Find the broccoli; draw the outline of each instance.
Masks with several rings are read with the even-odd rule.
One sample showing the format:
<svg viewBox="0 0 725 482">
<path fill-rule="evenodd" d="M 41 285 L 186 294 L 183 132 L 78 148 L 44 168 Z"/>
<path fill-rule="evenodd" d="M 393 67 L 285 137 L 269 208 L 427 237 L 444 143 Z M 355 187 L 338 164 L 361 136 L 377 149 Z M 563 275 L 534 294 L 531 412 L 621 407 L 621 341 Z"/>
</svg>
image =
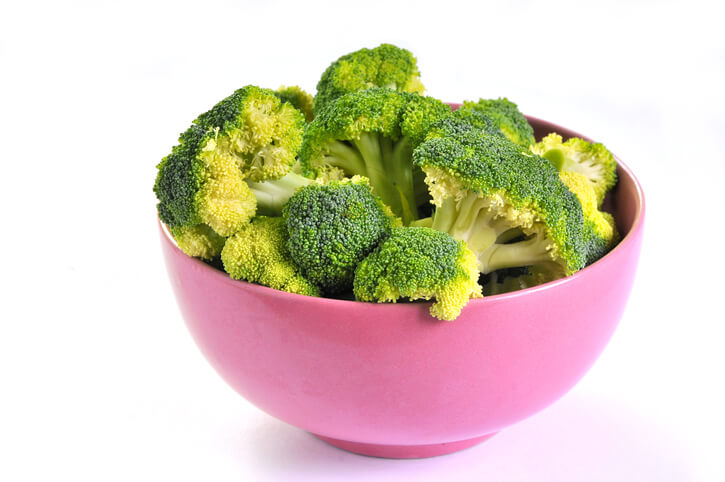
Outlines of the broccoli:
<svg viewBox="0 0 725 482">
<path fill-rule="evenodd" d="M 281 216 L 282 208 L 293 194 L 301 188 L 314 182 L 315 181 L 291 171 L 280 179 L 257 182 L 247 182 L 250 188 L 254 194 L 257 200 L 258 209 L 257 210 L 258 214 L 269 216 Z"/>
<path fill-rule="evenodd" d="M 469 101 L 465 101 L 462 106 L 455 111 L 454 115 L 466 120 L 477 126 L 480 117 L 475 114 L 482 114 L 489 118 L 501 131 L 509 140 L 525 148 L 529 148 L 535 141 L 533 129 L 525 117 L 518 109 L 516 105 L 505 98 L 487 100 L 481 99 L 477 102 Z"/>
<path fill-rule="evenodd" d="M 600 258 L 609 251 L 619 238 L 612 215 L 598 209 L 596 192 L 592 184 L 585 175 L 577 172 L 561 171 L 559 175 L 562 181 L 578 198 L 582 206 L 585 224 L 586 236 L 588 243 L 587 264 L 590 264 Z"/>
<path fill-rule="evenodd" d="M 311 122 L 314 117 L 313 108 L 314 97 L 297 86 L 282 86 L 274 92 L 280 100 L 288 102 L 298 110 L 303 113 L 306 122 Z"/>
<path fill-rule="evenodd" d="M 158 199 L 158 211 L 161 221 L 173 230 L 182 226 L 194 226 L 205 223 L 221 236 L 230 236 L 256 213 L 256 199 L 245 182 L 242 174 L 234 160 L 221 156 L 217 156 L 207 146 L 214 137 L 204 127 L 194 124 L 180 136 L 180 144 L 174 147 L 169 155 L 164 158 L 158 166 L 158 173 L 154 189 Z"/>
<path fill-rule="evenodd" d="M 617 183 L 616 162 L 613 155 L 600 143 L 591 143 L 579 138 L 570 138 L 565 143 L 559 134 L 552 133 L 531 147 L 531 151 L 546 158 L 560 171 L 578 172 L 585 175 L 594 187 L 598 206 L 602 206 L 606 193 Z"/>
<path fill-rule="evenodd" d="M 381 88 L 372 88 L 343 95 L 323 109 L 308 126 L 305 132 L 299 156 L 303 171 L 308 176 L 334 176 L 335 171 L 345 176 L 361 175 L 369 178 L 374 192 L 407 224 L 419 217 L 418 206 L 428 204 L 429 198 L 422 173 L 415 169 L 412 162 L 412 150 L 423 138 L 430 123 L 443 117 L 451 115 L 449 106 L 433 98 Z"/>
<path fill-rule="evenodd" d="M 392 227 L 396 222 L 389 209 L 372 193 L 367 179 L 358 177 L 341 181 L 331 181 L 326 184 L 312 184 L 304 187 L 295 193 L 284 206 L 283 213 L 289 235 L 288 247 L 292 257 L 308 279 L 319 286 L 327 293 L 339 293 L 351 288 L 355 266 L 384 238 L 388 236 Z"/>
<path fill-rule="evenodd" d="M 182 226 L 207 225 L 221 236 L 230 236 L 254 216 L 257 208 L 256 199 L 245 180 L 258 181 L 282 177 L 289 172 L 300 146 L 305 123 L 302 114 L 288 103 L 280 101 L 273 91 L 253 86 L 247 86 L 239 89 L 193 121 L 192 126 L 179 137 L 179 144 L 160 162 L 154 190 L 159 201 L 158 210 L 161 220 L 173 230 Z"/>
<path fill-rule="evenodd" d="M 225 270 L 233 279 L 240 279 L 260 284 L 274 289 L 311 296 L 320 296 L 319 290 L 316 286 L 303 276 L 293 261 L 287 249 L 287 232 L 284 220 L 279 217 L 257 216 L 228 239 L 221 250 L 221 259 Z"/>
<path fill-rule="evenodd" d="M 393 229 L 390 236 L 359 264 L 355 271 L 354 284 L 354 293 L 357 300 L 364 301 L 393 302 L 403 297 L 411 300 L 436 298 L 436 302 L 430 308 L 431 315 L 439 319 L 452 320 L 457 317 L 470 298 L 481 297 L 481 287 L 478 283 L 479 274 L 476 257 L 466 246 L 464 242 L 455 240 L 450 234 L 424 227 L 401 227 Z"/>
<path fill-rule="evenodd" d="M 384 44 L 372 49 L 362 49 L 343 56 L 331 64 L 322 75 L 317 87 L 317 93 L 314 100 L 314 113 L 319 113 L 323 107 L 330 103 L 336 98 L 353 91 L 367 89 L 373 87 L 382 87 L 407 92 L 423 93 L 424 87 L 420 81 L 416 58 L 407 50 L 388 44 Z"/>
<path fill-rule="evenodd" d="M 586 252 L 583 235 L 583 216 L 581 204 L 560 180 L 557 172 L 549 162 L 500 136 L 482 134 L 480 129 L 459 118 L 452 117 L 442 120 L 431 128 L 425 141 L 416 148 L 413 154 L 414 161 L 426 174 L 426 178 L 436 209 L 432 216 L 431 227 L 450 233 L 454 238 L 466 241 L 470 249 L 476 254 L 480 271 L 485 274 L 499 269 L 533 266 L 553 279 L 575 272 L 585 266 Z"/>
<path fill-rule="evenodd" d="M 220 255 L 226 239 L 218 234 L 206 224 L 200 224 L 192 226 L 178 226 L 170 228 L 169 230 L 180 249 L 186 254 L 193 257 L 198 257 L 205 260 L 211 261 Z"/>
</svg>

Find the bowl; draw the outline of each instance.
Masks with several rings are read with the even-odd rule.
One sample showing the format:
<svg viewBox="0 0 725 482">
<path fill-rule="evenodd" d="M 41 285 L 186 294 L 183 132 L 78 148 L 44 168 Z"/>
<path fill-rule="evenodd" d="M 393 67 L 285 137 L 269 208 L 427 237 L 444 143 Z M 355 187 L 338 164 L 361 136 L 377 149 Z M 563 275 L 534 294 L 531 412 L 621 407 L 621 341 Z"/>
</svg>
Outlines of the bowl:
<svg viewBox="0 0 725 482">
<path fill-rule="evenodd" d="M 617 158 L 619 181 L 607 200 L 623 239 L 605 257 L 571 276 L 529 289 L 470 301 L 456 320 L 444 323 L 429 316 L 429 302 L 381 304 L 301 296 L 231 279 L 223 272 L 181 252 L 167 232 L 161 227 L 162 248 L 171 283 L 184 320 L 198 347 L 220 376 L 244 398 L 270 415 L 313 434 L 336 447 L 361 454 L 392 458 L 417 458 L 444 454 L 467 448 L 550 405 L 575 385 L 600 356 L 623 314 L 635 274 L 641 245 L 645 208 L 642 190 L 632 172 Z M 586 137 L 543 120 L 528 117 L 538 138 L 555 131 L 566 137 Z"/>
</svg>

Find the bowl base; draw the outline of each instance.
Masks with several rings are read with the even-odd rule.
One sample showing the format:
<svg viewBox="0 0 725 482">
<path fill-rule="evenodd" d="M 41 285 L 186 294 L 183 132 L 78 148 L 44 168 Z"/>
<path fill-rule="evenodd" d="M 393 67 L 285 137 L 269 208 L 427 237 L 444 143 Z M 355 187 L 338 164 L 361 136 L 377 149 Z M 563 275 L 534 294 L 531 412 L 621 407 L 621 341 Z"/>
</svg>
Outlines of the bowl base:
<svg viewBox="0 0 725 482">
<path fill-rule="evenodd" d="M 495 435 L 497 432 L 482 436 L 455 442 L 424 445 L 386 445 L 362 443 L 336 439 L 316 434 L 313 435 L 323 441 L 337 448 L 358 454 L 375 457 L 401 459 L 424 458 L 447 454 L 462 450 L 473 446 Z"/>
</svg>

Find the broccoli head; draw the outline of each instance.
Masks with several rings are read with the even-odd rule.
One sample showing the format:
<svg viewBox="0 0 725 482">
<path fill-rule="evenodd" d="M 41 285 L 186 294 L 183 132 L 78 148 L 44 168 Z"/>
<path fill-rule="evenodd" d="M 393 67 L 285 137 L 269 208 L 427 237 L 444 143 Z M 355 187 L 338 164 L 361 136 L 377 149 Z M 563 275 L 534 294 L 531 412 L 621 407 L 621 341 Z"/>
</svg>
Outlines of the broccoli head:
<svg viewBox="0 0 725 482">
<path fill-rule="evenodd" d="M 531 151 L 546 158 L 560 171 L 578 172 L 586 176 L 593 187 L 597 197 L 597 205 L 601 206 L 607 192 L 617 183 L 616 161 L 610 151 L 600 143 L 591 143 L 579 138 L 571 138 L 564 142 L 560 134 L 552 133 L 531 147 Z"/>
<path fill-rule="evenodd" d="M 288 244 L 289 252 L 306 277 L 319 286 L 327 293 L 337 293 L 349 290 L 352 286 L 354 269 L 361 260 L 370 253 L 381 240 L 389 235 L 391 228 L 396 222 L 389 209 L 373 194 L 366 179 L 356 177 L 348 180 L 331 181 L 326 184 L 312 184 L 304 187 L 295 193 L 284 206 L 283 213 L 289 236 Z"/>
<path fill-rule="evenodd" d="M 192 226 L 181 226 L 173 227 L 169 229 L 179 248 L 187 255 L 207 260 L 213 260 L 219 256 L 224 245 L 226 238 L 218 234 L 209 226 L 205 224 L 200 224 Z"/>
<path fill-rule="evenodd" d="M 469 250 L 464 242 L 458 241 L 445 232 L 423 227 L 401 227 L 392 229 L 391 235 L 360 263 L 355 271 L 354 292 L 356 299 L 363 301 L 394 302 L 403 297 L 411 300 L 435 298 L 436 302 L 430 308 L 431 315 L 439 319 L 452 320 L 457 317 L 470 298 L 481 297 L 481 287 L 478 283 L 479 274 L 476 256 Z"/>
<path fill-rule="evenodd" d="M 584 174 L 573 172 L 563 171 L 558 174 L 562 181 L 578 198 L 582 206 L 585 224 L 585 233 L 588 243 L 587 264 L 590 264 L 600 258 L 609 251 L 619 238 L 612 214 L 599 210 L 596 192 L 592 184 Z"/>
<path fill-rule="evenodd" d="M 425 141 L 416 148 L 413 154 L 415 163 L 423 169 L 436 208 L 430 224 L 432 228 L 447 232 L 457 239 L 464 240 L 477 257 L 479 270 L 485 274 L 499 269 L 533 266 L 553 279 L 564 276 L 580 269 L 585 265 L 586 253 L 583 236 L 583 217 L 581 204 L 560 180 L 557 172 L 549 162 L 500 136 L 484 135 L 480 129 L 459 118 L 448 118 L 432 127 Z"/>
<path fill-rule="evenodd" d="M 283 102 L 288 102 L 298 110 L 303 113 L 306 122 L 311 122 L 314 117 L 313 108 L 313 103 L 314 99 L 312 95 L 306 92 L 297 86 L 282 86 L 274 92 Z"/>
<path fill-rule="evenodd" d="M 423 93 L 424 89 L 419 77 L 416 58 L 407 50 L 388 44 L 383 44 L 373 49 L 362 49 L 343 56 L 331 64 L 324 72 L 317 86 L 317 93 L 314 100 L 314 113 L 319 113 L 322 108 L 338 97 L 353 91 L 367 89 L 373 87 L 382 87 L 407 92 Z"/>
<path fill-rule="evenodd" d="M 225 270 L 232 278 L 260 284 L 275 289 L 303 295 L 316 296 L 320 295 L 318 288 L 304 277 L 293 261 L 287 249 L 287 232 L 284 220 L 278 217 L 271 217 L 257 216 L 228 239 L 221 250 L 221 259 Z"/>
<path fill-rule="evenodd" d="M 480 122 L 480 117 L 476 114 L 482 114 L 491 120 L 498 129 L 511 141 L 525 148 L 529 148 L 535 141 L 533 129 L 525 117 L 518 109 L 516 105 L 505 98 L 487 100 L 481 99 L 477 102 L 467 101 L 455 111 L 454 115 L 466 120 L 475 125 Z"/>
<path fill-rule="evenodd" d="M 414 167 L 412 161 L 412 149 L 422 140 L 429 125 L 436 120 L 450 115 L 450 106 L 433 98 L 381 88 L 372 88 L 343 95 L 319 112 L 305 132 L 299 157 L 304 173 L 309 176 L 333 176 L 336 172 L 343 176 L 361 175 L 369 178 L 373 191 L 407 224 L 418 218 L 418 206 L 426 204 L 429 199 L 422 175 Z"/>
<path fill-rule="evenodd" d="M 213 142 L 214 132 L 195 124 L 180 136 L 180 144 L 174 147 L 169 155 L 164 158 L 158 166 L 158 173 L 154 189 L 158 199 L 158 211 L 160 219 L 172 229 L 184 226 L 209 225 L 218 235 L 229 236 L 253 217 L 256 211 L 256 199 L 245 182 L 242 174 L 234 160 L 214 154 Z"/>
</svg>

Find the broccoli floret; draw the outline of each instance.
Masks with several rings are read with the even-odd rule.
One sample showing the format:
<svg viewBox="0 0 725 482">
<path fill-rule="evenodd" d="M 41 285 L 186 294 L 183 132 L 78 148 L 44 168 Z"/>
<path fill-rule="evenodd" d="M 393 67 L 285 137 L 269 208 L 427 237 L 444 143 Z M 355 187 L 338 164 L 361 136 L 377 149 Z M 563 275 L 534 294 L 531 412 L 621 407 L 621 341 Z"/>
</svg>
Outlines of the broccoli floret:
<svg viewBox="0 0 725 482">
<path fill-rule="evenodd" d="M 174 147 L 171 154 L 164 158 L 158 166 L 158 173 L 154 189 L 158 199 L 158 211 L 161 221 L 173 229 L 183 226 L 209 225 L 218 235 L 229 236 L 255 215 L 256 207 L 256 199 L 244 181 L 243 176 L 234 160 L 224 156 L 216 156 L 211 146 L 214 133 L 201 126 L 194 124 L 180 138 L 181 144 Z"/>
<path fill-rule="evenodd" d="M 289 172 L 300 146 L 305 123 L 302 114 L 288 103 L 283 103 L 271 90 L 248 86 L 236 91 L 196 119 L 188 130 L 181 134 L 178 145 L 172 149 L 172 153 L 161 161 L 154 189 L 159 200 L 158 210 L 161 220 L 170 227 L 208 225 L 221 236 L 230 236 L 256 214 L 256 199 L 244 180 L 258 181 L 280 178 Z"/>
<path fill-rule="evenodd" d="M 481 297 L 481 287 L 478 283 L 479 274 L 476 257 L 466 246 L 465 242 L 457 241 L 447 233 L 424 227 L 403 227 L 393 229 L 391 235 L 360 263 L 355 271 L 354 292 L 356 299 L 363 301 L 394 302 L 401 298 L 412 300 L 436 298 L 436 302 L 430 308 L 431 315 L 439 319 L 452 320 L 457 317 L 470 298 Z"/>
<path fill-rule="evenodd" d="M 314 117 L 313 106 L 314 99 L 312 95 L 306 92 L 297 86 L 282 86 L 274 92 L 283 101 L 288 102 L 297 109 L 303 113 L 306 122 L 311 122 Z"/>
<path fill-rule="evenodd" d="M 585 232 L 588 242 L 587 264 L 590 264 L 600 258 L 610 250 L 619 238 L 612 214 L 598 210 L 597 194 L 592 184 L 585 175 L 577 172 L 561 171 L 559 175 L 562 181 L 578 198 L 582 206 L 585 224 Z"/>
<path fill-rule="evenodd" d="M 225 271 L 233 278 L 260 284 L 274 289 L 311 296 L 320 296 L 319 289 L 303 276 L 293 261 L 287 249 L 287 232 L 284 220 L 280 218 L 257 216 L 249 223 L 244 226 L 226 241 L 221 252 L 221 258 Z"/>
<path fill-rule="evenodd" d="M 288 103 L 282 102 L 275 92 L 254 86 L 245 86 L 220 102 L 209 111 L 199 116 L 194 123 L 205 128 L 210 135 L 204 149 L 213 152 L 216 157 L 229 157 L 236 162 L 244 177 L 252 181 L 279 178 L 286 174 L 294 163 L 301 144 L 305 124 L 303 114 Z"/>
<path fill-rule="evenodd" d="M 338 293 L 351 289 L 354 270 L 358 263 L 373 250 L 380 240 L 388 236 L 395 221 L 390 211 L 371 191 L 370 186 L 365 178 L 356 177 L 348 180 L 331 181 L 326 184 L 312 184 L 302 188 L 291 197 L 282 210 L 289 235 L 288 248 L 293 258 L 307 278 L 319 286 L 327 293 Z"/>
<path fill-rule="evenodd" d="M 593 186 L 596 194 L 597 205 L 601 207 L 607 192 L 617 183 L 616 161 L 611 153 L 600 143 L 591 143 L 579 138 L 570 138 L 565 143 L 559 134 L 551 133 L 531 147 L 531 151 L 546 158 L 560 171 L 578 172 L 585 175 Z"/>
<path fill-rule="evenodd" d="M 219 256 L 224 245 L 226 238 L 218 234 L 209 226 L 205 224 L 200 224 L 192 226 L 180 226 L 168 228 L 180 249 L 187 255 L 211 261 Z"/>
<path fill-rule="evenodd" d="M 418 218 L 418 206 L 427 204 L 429 198 L 424 182 L 424 176 L 412 164 L 412 150 L 422 139 L 430 123 L 445 116 L 451 115 L 449 106 L 433 98 L 381 88 L 374 88 L 345 94 L 319 112 L 306 131 L 300 153 L 300 161 L 306 176 L 330 175 L 329 172 L 339 172 L 345 176 L 361 175 L 369 178 L 374 192 L 407 224 Z"/>
<path fill-rule="evenodd" d="M 317 93 L 314 100 L 314 113 L 319 113 L 322 108 L 338 97 L 353 91 L 367 89 L 373 87 L 382 87 L 407 92 L 423 93 L 424 87 L 420 81 L 416 58 L 408 51 L 389 44 L 383 44 L 370 50 L 365 48 L 341 57 L 330 65 L 323 74 L 317 86 Z"/>
<path fill-rule="evenodd" d="M 465 101 L 461 107 L 455 111 L 455 115 L 470 122 L 476 126 L 481 118 L 475 114 L 482 114 L 490 119 L 501 131 L 509 140 L 525 148 L 529 148 L 535 141 L 533 129 L 525 117 L 518 109 L 517 105 L 505 98 L 487 100 L 481 99 L 477 102 L 469 101 Z"/>
<path fill-rule="evenodd" d="M 436 208 L 431 221 L 431 227 L 450 233 L 454 238 L 466 241 L 469 248 L 476 254 L 480 271 L 485 274 L 499 269 L 532 266 L 549 274 L 550 279 L 561 277 L 583 268 L 586 260 L 586 248 L 583 237 L 583 217 L 581 204 L 560 180 L 557 172 L 548 161 L 501 137 L 482 134 L 481 130 L 458 118 L 448 118 L 432 127 L 425 141 L 414 150 L 414 162 L 423 169 Z"/>
</svg>

